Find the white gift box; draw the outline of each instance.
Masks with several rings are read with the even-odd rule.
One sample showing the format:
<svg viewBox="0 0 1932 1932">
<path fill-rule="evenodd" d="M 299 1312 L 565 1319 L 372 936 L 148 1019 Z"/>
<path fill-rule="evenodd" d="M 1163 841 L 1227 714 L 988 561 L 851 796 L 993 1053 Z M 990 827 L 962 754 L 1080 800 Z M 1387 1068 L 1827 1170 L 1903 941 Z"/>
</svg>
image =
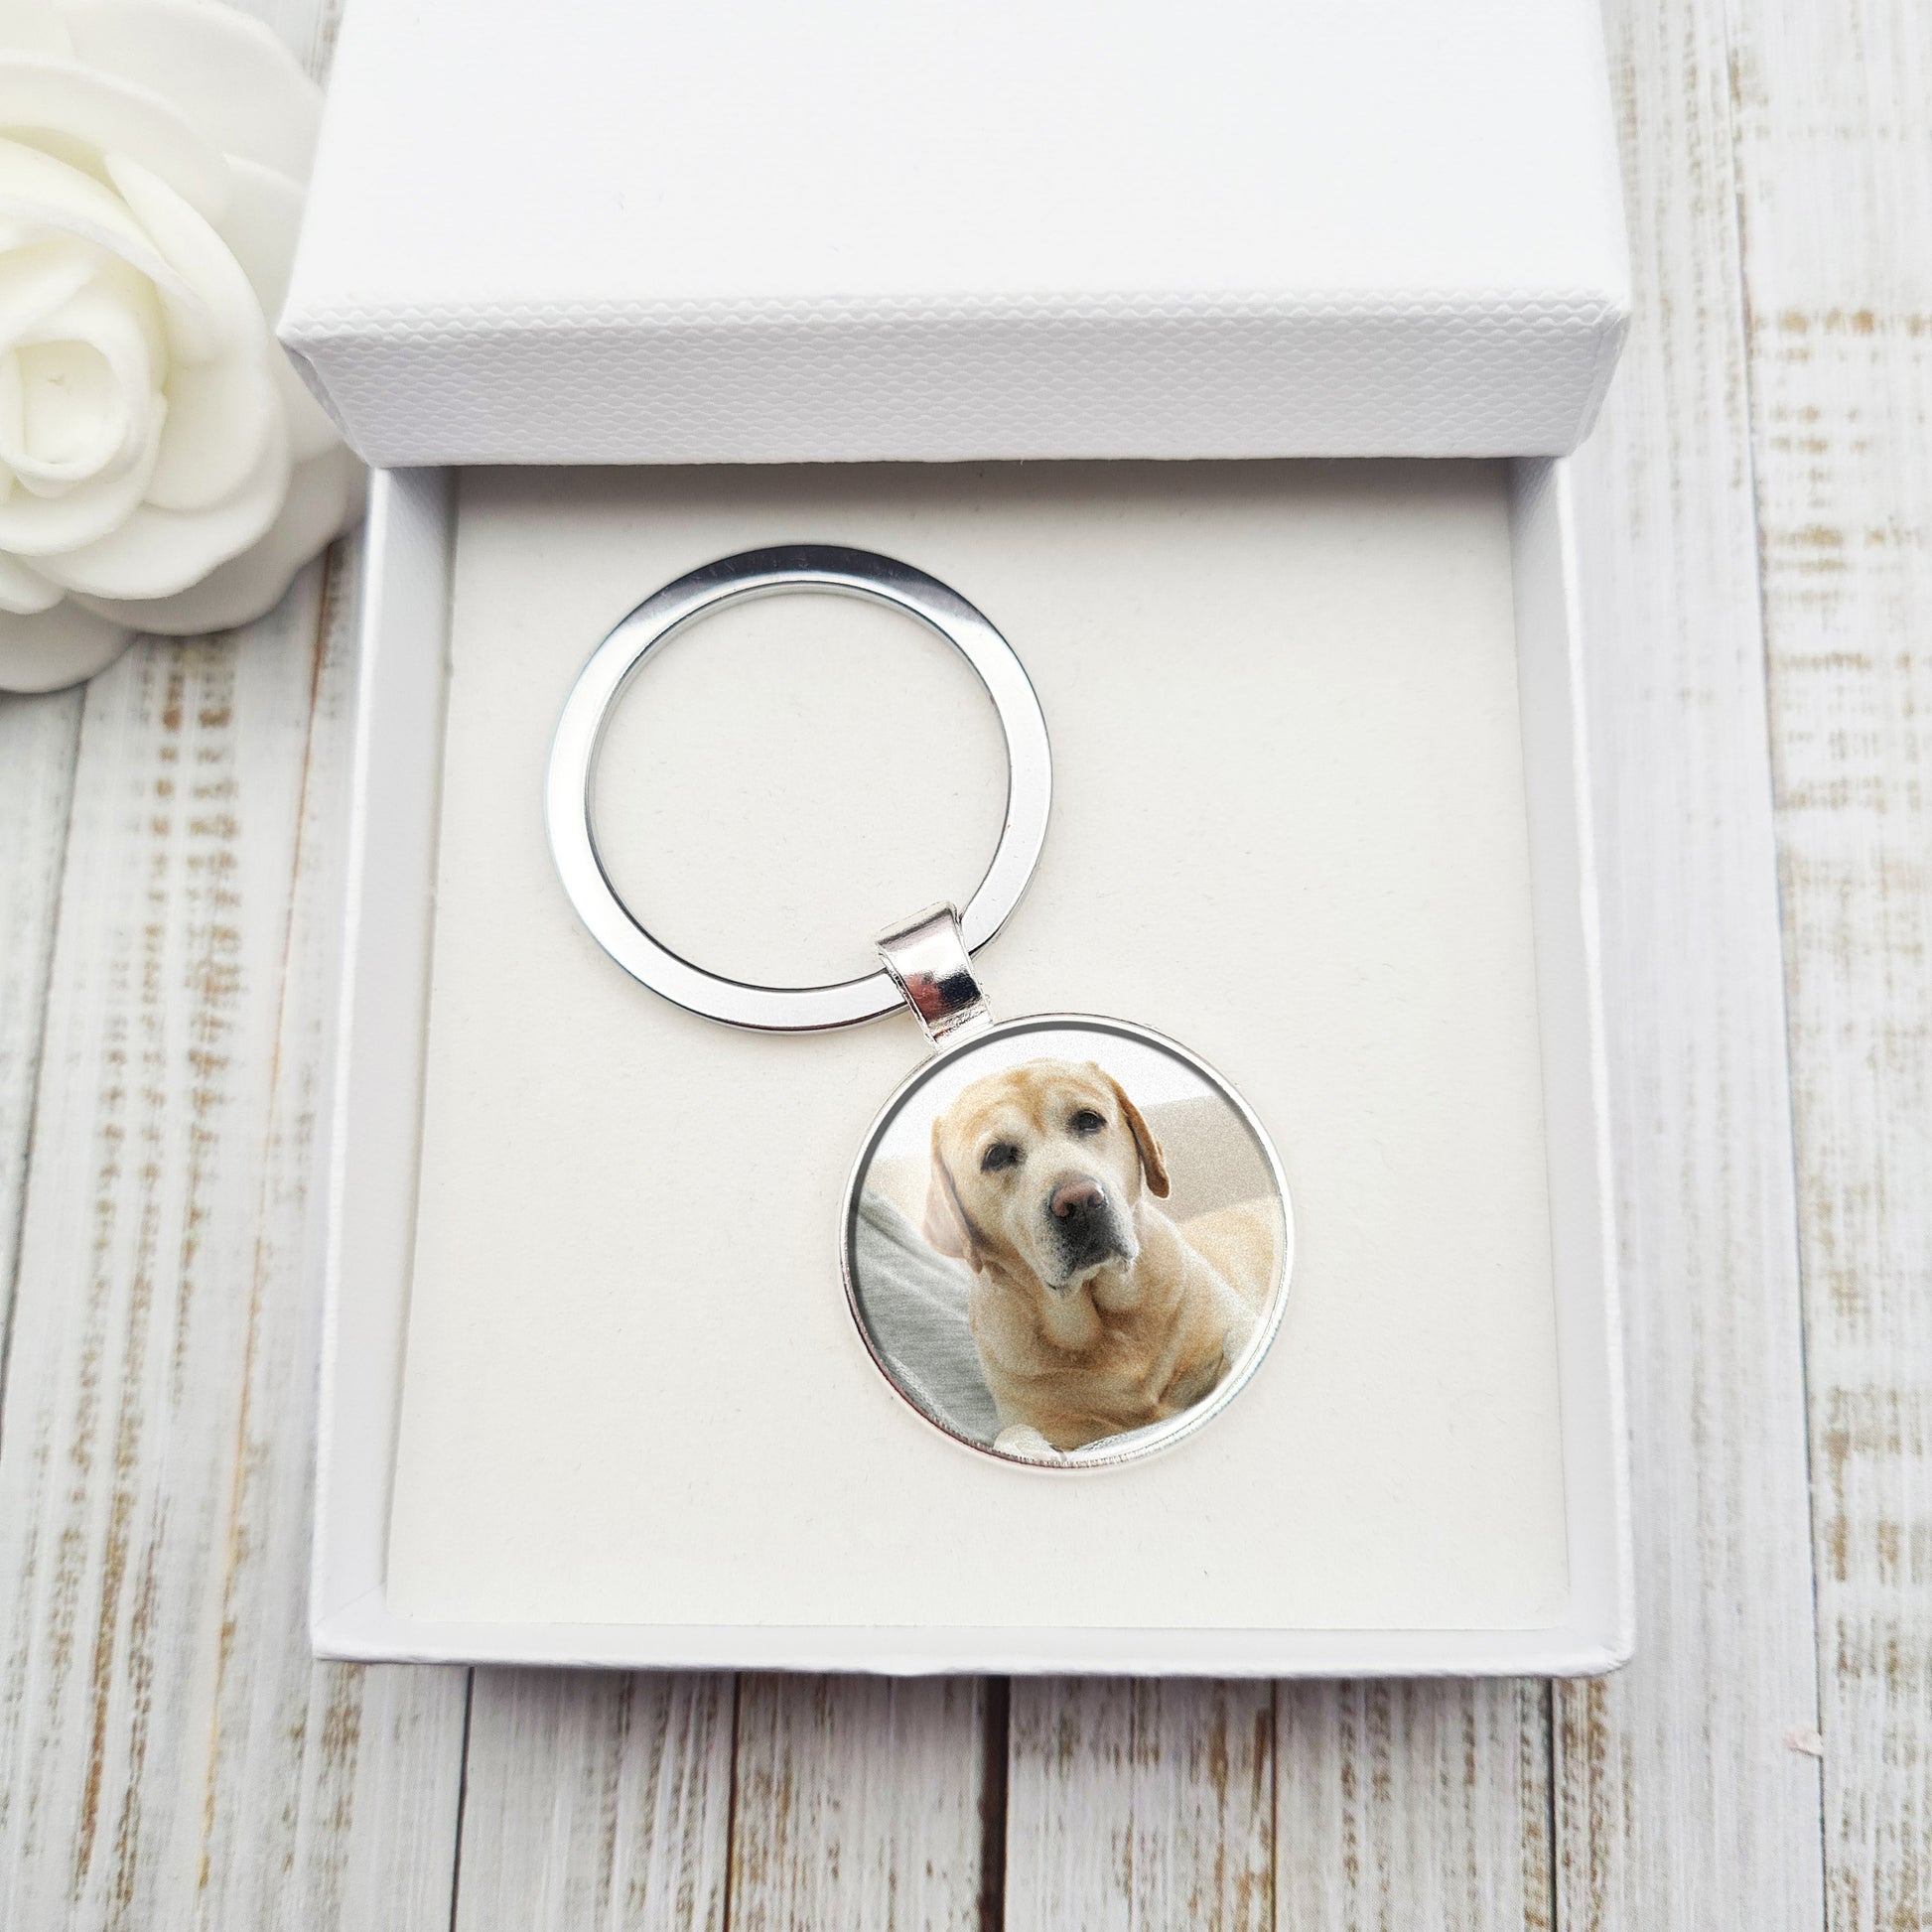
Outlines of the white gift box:
<svg viewBox="0 0 1932 1932">
<path fill-rule="evenodd" d="M 1141 13 L 997 6 L 946 20 L 851 1 L 797 15 L 761 1 L 678 14 L 568 4 L 533 24 L 488 0 L 350 7 L 283 332 L 360 450 L 387 465 L 372 490 L 325 1250 L 327 1312 L 311 1631 L 324 1656 L 652 1666 L 1299 1674 L 1595 1673 L 1630 1651 L 1629 1558 L 1579 650 L 1562 453 L 1588 427 L 1623 326 L 1622 240 L 1595 13 L 1580 0 Z M 1000 1012 L 1108 1010 L 1173 1034 L 1223 1066 L 1270 1123 L 1295 1189 L 1300 1256 L 1285 1327 L 1250 1389 L 1199 1436 L 1142 1466 L 1070 1477 L 993 1465 L 937 1436 L 878 1379 L 838 1295 L 836 1195 L 869 1112 L 919 1054 L 907 1021 L 807 1041 L 739 1036 L 672 1011 L 623 979 L 576 926 L 543 852 L 537 775 L 568 678 L 612 621 L 662 581 L 727 550 L 802 539 L 901 553 L 983 604 L 1042 688 L 1060 782 L 1041 878 L 980 968 Z M 802 802 L 751 850 L 703 759 L 668 760 L 689 800 L 623 795 L 604 807 L 697 954 L 756 976 L 773 943 L 798 958 L 974 883 L 986 790 L 943 669 L 775 603 L 833 666 L 831 712 L 729 634 L 654 697 L 696 730 L 742 670 L 734 750 Z M 967 466 L 944 459 L 1402 455 L 1506 457 L 1500 464 Z M 710 1194 L 723 1159 L 755 1175 L 761 1214 L 721 1234 Z M 446 464 L 834 464 L 860 469 L 452 471 Z"/>
<path fill-rule="evenodd" d="M 1628 1553 L 1579 659 L 1560 466 L 1332 473 L 1211 465 L 1130 482 L 1139 466 L 1016 473 L 470 473 L 456 517 L 447 472 L 380 476 L 372 503 L 332 1163 L 313 1634 L 323 1655 L 655 1666 L 1248 1673 L 1585 1673 L 1613 1667 L 1630 1647 Z M 537 798 L 551 716 L 594 632 L 676 557 L 770 525 L 775 501 L 810 532 L 895 542 L 982 593 L 1020 641 L 1052 718 L 1064 787 L 1041 879 L 980 967 L 1004 1013 L 1083 1004 L 1161 1023 L 1219 1060 L 1268 1119 L 1296 1189 L 1300 1251 L 1287 1323 L 1251 1388 L 1199 1436 L 1144 1465 L 1072 1478 L 991 1464 L 934 1432 L 880 1383 L 838 1295 L 835 1212 L 846 1162 L 871 1109 L 919 1052 L 909 1020 L 811 1040 L 735 1035 L 632 987 L 579 929 L 548 869 Z M 851 746 L 788 748 L 786 722 L 745 707 L 744 756 L 836 788 Z M 687 909 L 720 860 L 705 802 L 675 825 Z M 957 865 L 973 844 L 884 827 L 888 861 Z M 1146 688 L 1197 608 L 1226 645 Z M 759 1211 L 721 1240 L 711 1190 L 743 1170 Z M 725 949 L 757 939 L 765 906 L 717 894 Z M 1201 796 L 1248 820 L 1227 842 L 1172 820 Z M 855 693 L 854 745 L 903 692 Z M 959 801 L 943 744 L 924 754 L 934 799 Z M 1265 1006 L 1225 958 L 1269 964 Z M 1274 726 L 1229 730 L 1229 690 Z M 631 845 L 658 841 L 666 820 L 634 812 Z M 1112 660 L 1140 671 L 1080 704 Z M 774 868 L 815 863 L 780 834 Z"/>
<path fill-rule="evenodd" d="M 357 450 L 375 464 L 1565 454 L 1583 438 L 1609 378 L 1627 307 L 1623 237 L 1599 29 L 1591 0 L 1358 0 L 1348 5 L 1218 0 L 1099 9 L 1062 0 L 996 0 L 952 13 L 871 0 L 645 7 L 563 0 L 535 15 L 504 0 L 419 0 L 348 8 L 283 327 Z"/>
</svg>

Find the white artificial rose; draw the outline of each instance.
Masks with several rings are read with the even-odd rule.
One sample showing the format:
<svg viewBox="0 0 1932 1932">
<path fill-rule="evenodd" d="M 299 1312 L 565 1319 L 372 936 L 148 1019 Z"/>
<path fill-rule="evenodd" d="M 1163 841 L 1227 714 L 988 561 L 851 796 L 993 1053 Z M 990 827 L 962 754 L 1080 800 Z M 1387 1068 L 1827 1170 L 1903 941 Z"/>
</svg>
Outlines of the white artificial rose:
<svg viewBox="0 0 1932 1932">
<path fill-rule="evenodd" d="M 319 119 L 320 91 L 266 27 L 211 0 L 0 0 L 0 689 L 47 689 L 93 674 L 138 631 L 186 634 L 243 623 L 273 607 L 293 575 L 358 512 L 364 476 L 271 335 L 288 276 Z"/>
</svg>

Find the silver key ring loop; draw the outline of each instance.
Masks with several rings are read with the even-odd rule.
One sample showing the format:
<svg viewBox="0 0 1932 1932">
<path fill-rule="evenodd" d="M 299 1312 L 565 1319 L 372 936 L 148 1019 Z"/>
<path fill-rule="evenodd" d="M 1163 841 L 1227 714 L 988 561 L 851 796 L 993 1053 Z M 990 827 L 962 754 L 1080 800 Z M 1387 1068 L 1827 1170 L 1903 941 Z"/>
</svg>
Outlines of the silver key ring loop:
<svg viewBox="0 0 1932 1932">
<path fill-rule="evenodd" d="M 868 1022 L 902 1006 L 901 989 L 884 969 L 845 982 L 805 987 L 757 986 L 708 972 L 663 946 L 624 903 L 612 885 L 599 853 L 593 802 L 597 763 L 608 723 L 621 696 L 651 655 L 686 625 L 730 602 L 794 592 L 846 595 L 885 605 L 923 621 L 958 649 L 975 670 L 996 709 L 1008 757 L 1008 791 L 1002 832 L 990 866 L 959 918 L 966 949 L 975 952 L 1000 930 L 1032 877 L 1045 836 L 1051 793 L 1050 754 L 1043 716 L 1027 672 L 1005 638 L 977 609 L 947 586 L 908 565 L 865 551 L 818 544 L 753 550 L 706 565 L 654 593 L 620 622 L 593 653 L 570 693 L 558 725 L 547 769 L 545 803 L 550 846 L 562 883 L 577 912 L 607 954 L 647 988 L 693 1013 L 737 1027 L 771 1032 L 816 1032 Z"/>
</svg>

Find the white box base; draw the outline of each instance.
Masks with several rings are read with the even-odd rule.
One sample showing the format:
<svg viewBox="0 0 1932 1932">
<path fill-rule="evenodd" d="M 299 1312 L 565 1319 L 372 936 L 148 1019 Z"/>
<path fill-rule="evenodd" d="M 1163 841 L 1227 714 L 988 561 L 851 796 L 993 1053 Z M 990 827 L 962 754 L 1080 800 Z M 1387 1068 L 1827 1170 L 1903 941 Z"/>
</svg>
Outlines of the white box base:
<svg viewBox="0 0 1932 1932">
<path fill-rule="evenodd" d="M 625 1665 L 1298 1674 L 1595 1672 L 1629 1652 L 1628 1555 L 1573 601 L 1561 475 L 1526 462 L 1501 481 L 1457 471 L 928 473 L 909 483 L 850 472 L 790 500 L 813 528 L 771 528 L 792 479 L 766 475 L 734 505 L 729 473 L 486 478 L 469 483 L 432 1016 L 426 1028 L 452 516 L 443 473 L 383 477 L 373 500 L 333 1160 L 313 1635 L 323 1655 Z M 1257 1383 L 1201 1437 L 1141 1469 L 1068 1480 L 981 1464 L 901 1409 L 873 1376 L 837 1297 L 834 1212 L 848 1147 L 917 1047 L 908 1022 L 816 1041 L 748 1039 L 675 1014 L 625 982 L 575 929 L 545 867 L 533 785 L 561 690 L 603 628 L 663 576 L 741 544 L 807 534 L 899 549 L 987 605 L 1039 681 L 1062 769 L 1059 813 L 1035 894 L 980 964 L 1002 1013 L 1084 1005 L 1168 1029 L 1219 1061 L 1271 1121 L 1297 1191 L 1305 1254 L 1286 1327 Z M 855 909 L 801 869 L 841 835 L 864 929 L 972 879 L 986 762 L 965 719 L 901 768 L 875 735 L 876 781 L 950 802 L 941 825 L 864 836 L 863 786 L 739 863 L 736 895 L 703 890 L 737 832 L 709 782 L 697 732 L 652 741 L 651 779 L 611 793 L 625 879 L 672 911 L 671 940 L 742 971 L 836 964 Z M 1275 582 L 1303 627 L 1348 629 L 1351 580 L 1376 583 L 1358 649 L 1315 708 L 1319 656 L 1254 657 L 1239 688 L 1254 704 L 1190 718 L 1184 694 L 1229 674 L 1229 614 Z M 717 1101 L 770 1203 L 778 1265 L 703 1269 L 696 1172 L 672 1173 Z M 802 752 L 746 720 L 776 793 L 860 760 L 891 694 L 805 721 Z M 1107 673 L 1191 647 L 1173 631 L 1187 568 L 1214 646 L 1150 714 L 1144 679 Z M 1313 515 L 1326 492 L 1407 517 L 1441 583 L 1418 602 L 1366 519 Z M 703 721 L 707 678 L 760 661 L 756 625 L 652 689 L 653 716 Z M 1372 817 L 1321 823 L 1320 759 L 1337 802 L 1377 756 L 1394 779 Z M 1401 619 L 1450 651 L 1501 635 L 1503 677 L 1417 654 Z M 1254 959 L 1295 995 L 1261 1028 L 1241 970 Z M 954 667 L 911 654 L 901 677 L 936 704 Z M 786 957 L 757 952 L 756 907 L 781 904 Z M 1220 787 L 1215 824 L 1173 827 L 1174 802 Z M 701 1093 L 674 1135 L 650 1095 Z M 1428 903 L 1379 904 L 1408 863 Z M 426 1061 L 429 1127 L 419 1230 L 416 1180 Z M 1285 753 L 1281 774 L 1254 757 L 1259 719 Z M 1316 541 L 1267 553 L 1300 519 Z M 1228 829 L 1230 797 L 1270 807 Z M 1164 800 L 1163 823 L 1136 821 L 1136 797 Z M 848 668 L 884 637 L 846 639 Z M 663 1360 L 729 1366 L 660 1376 Z M 1149 547 L 1150 488 L 1166 539 Z"/>
</svg>

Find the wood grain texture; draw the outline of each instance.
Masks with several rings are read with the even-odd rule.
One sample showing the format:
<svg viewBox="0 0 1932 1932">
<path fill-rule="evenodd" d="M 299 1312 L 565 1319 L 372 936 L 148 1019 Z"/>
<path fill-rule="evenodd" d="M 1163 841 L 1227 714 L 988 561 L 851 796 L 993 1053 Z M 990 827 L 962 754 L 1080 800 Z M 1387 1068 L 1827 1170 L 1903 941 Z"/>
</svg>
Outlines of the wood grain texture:
<svg viewBox="0 0 1932 1932">
<path fill-rule="evenodd" d="M 983 1921 L 986 1832 L 1000 1824 L 985 1817 L 989 1687 L 986 1680 L 747 1675 L 740 1678 L 729 1923 L 735 1932 L 787 1932 L 794 1927 L 837 1927 L 857 1932 L 932 1927 L 935 1932 L 977 1932 Z"/>
<path fill-rule="evenodd" d="M 1278 1696 L 1275 1923 L 1305 1932 L 1408 1932 L 1411 1927 L 1511 1927 L 1546 1932 L 1553 1922 L 1550 1805 L 1549 1689 L 1543 1683 L 1445 1681 L 1282 1685 Z"/>
<path fill-rule="evenodd" d="M 311 73 L 320 79 L 326 78 L 340 26 L 345 0 L 226 0 L 226 4 L 235 4 L 270 27 Z"/>
<path fill-rule="evenodd" d="M 1829 7 L 1768 0 L 1735 12 L 1734 64 L 1755 453 L 1783 894 L 1813 1460 L 1828 1897 L 1834 1932 L 1903 1932 L 1932 1923 L 1932 16 L 1921 0 L 1851 0 Z"/>
<path fill-rule="evenodd" d="M 1746 382 L 1726 20 L 1716 0 L 1611 0 L 1607 17 L 1631 232 L 1637 310 L 1621 371 L 1577 479 L 1624 1296 L 1638 1605 L 1637 1660 L 1615 1679 L 1557 1690 L 1558 1921 L 1567 1928 L 1817 1928 L 1823 1915 L 1818 1763 L 1786 1740 L 1817 1722 L 1800 1304 Z"/>
<path fill-rule="evenodd" d="M 346 816 L 354 621 L 354 549 L 346 546 L 334 561 L 323 608 L 274 1065 L 275 1079 L 257 1217 L 251 1301 L 231 1498 L 206 1863 L 205 1924 L 385 1927 L 447 1922 L 461 1775 L 465 1672 L 316 1665 L 306 1635 L 320 1311 L 308 1263 L 330 1018 L 334 1000 Z"/>
<path fill-rule="evenodd" d="M 1011 1694 L 1005 1887 L 1008 1932 L 1084 1932 L 1088 1929 L 1197 1927 L 1204 1932 L 1262 1932 L 1277 1922 L 1273 1891 L 1275 1813 L 1275 1687 L 1264 1682 L 1015 1679 Z"/>
<path fill-rule="evenodd" d="M 222 639 L 142 645 L 85 691 L 40 702 L 41 772 L 9 765 L 0 790 L 33 836 L 12 855 L 11 896 L 26 917 L 5 955 L 9 984 L 30 993 L 30 932 L 55 899 L 29 873 L 38 851 L 60 859 L 58 909 L 25 1187 L 17 1296 L 0 1438 L 0 1555 L 7 1677 L 0 1717 L 0 1921 L 12 1926 L 379 1927 L 447 1923 L 460 1761 L 463 1675 L 315 1667 L 306 1640 L 306 1577 L 318 1316 L 306 1271 L 316 1112 L 339 908 L 350 613 L 316 565 L 266 620 Z M 333 5 L 265 3 L 256 9 L 320 72 L 333 33 Z M 14 1134 L 17 1050 L 8 1023 L 0 1133 Z M 71 812 L 66 840 L 51 840 L 36 813 Z"/>
<path fill-rule="evenodd" d="M 34 1927 L 384 1926 L 447 1910 L 460 1720 L 460 1678 L 315 1670 L 303 1618 L 316 1311 L 304 1288 L 306 1193 L 325 978 L 306 966 L 334 912 L 334 810 L 323 772 L 341 751 L 339 625 L 324 627 L 319 567 L 269 619 L 228 640 L 141 645 L 87 688 L 56 928 L 0 1447 L 0 1620 L 7 1666 L 0 1720 L 0 1923 Z"/>
<path fill-rule="evenodd" d="M 455 1926 L 459 1932 L 515 1928 L 520 1932 L 658 1932 L 658 1928 L 719 1928 L 725 1924 L 734 1694 L 730 1676 L 481 1670 L 476 1672 Z"/>
<path fill-rule="evenodd" d="M 0 1337 L 6 1333 L 16 1264 L 49 975 L 82 700 L 79 690 L 37 696 L 0 695 Z"/>
</svg>

